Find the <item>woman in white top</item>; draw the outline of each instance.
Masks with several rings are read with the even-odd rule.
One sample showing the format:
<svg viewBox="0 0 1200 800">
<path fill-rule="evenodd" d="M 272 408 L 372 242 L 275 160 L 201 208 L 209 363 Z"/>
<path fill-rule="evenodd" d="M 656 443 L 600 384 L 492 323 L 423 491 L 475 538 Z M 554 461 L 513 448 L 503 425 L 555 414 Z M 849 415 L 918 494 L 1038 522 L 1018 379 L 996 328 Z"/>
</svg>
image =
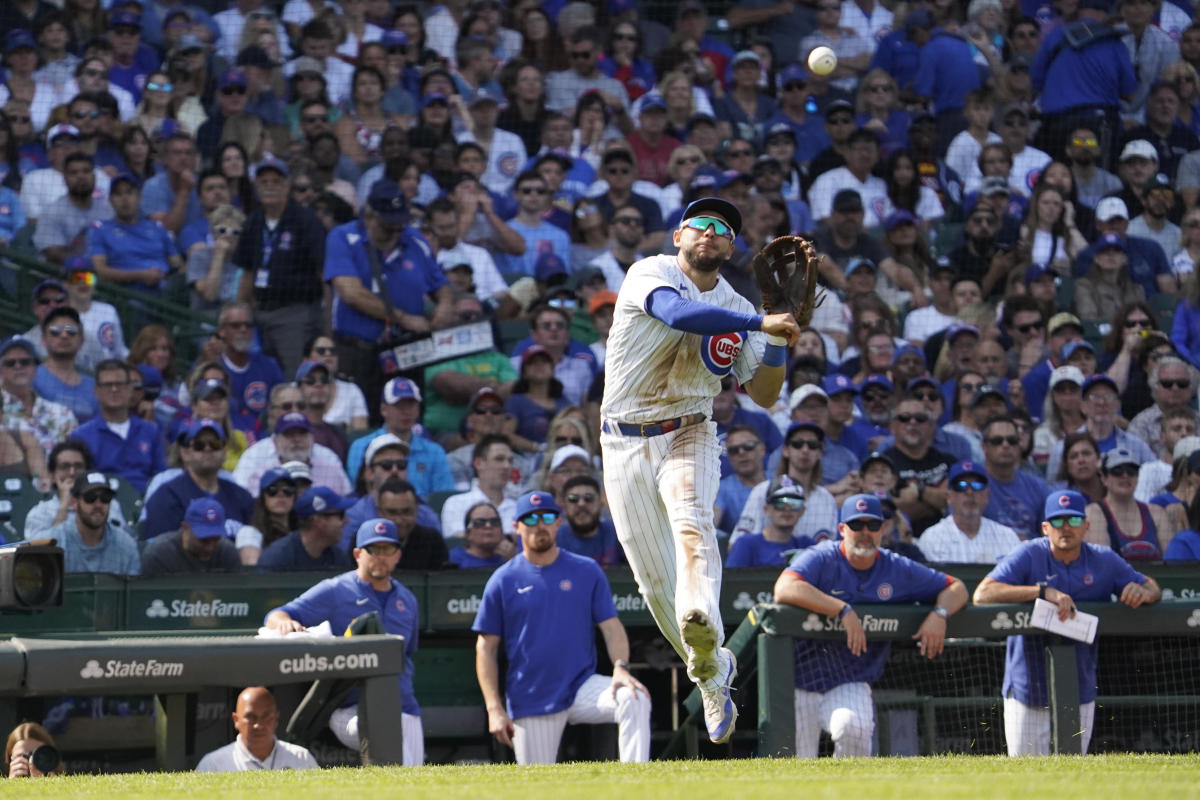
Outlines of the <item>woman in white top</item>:
<svg viewBox="0 0 1200 800">
<path fill-rule="evenodd" d="M 339 378 L 334 381 L 331 399 L 323 417 L 324 422 L 334 425 L 342 425 L 348 430 L 365 430 L 368 426 L 368 411 L 364 395 L 357 385 Z M 326 336 L 317 336 L 305 345 L 305 359 L 323 362 L 332 376 L 338 374 L 338 359 L 332 338 Z"/>
<path fill-rule="evenodd" d="M 260 490 L 255 501 L 250 523 L 241 527 L 236 534 L 235 541 L 242 564 L 248 566 L 256 565 L 262 551 L 270 544 L 299 528 L 299 520 L 294 509 L 299 489 L 296 482 L 288 471 L 281 466 L 264 472 L 259 484 Z"/>
<path fill-rule="evenodd" d="M 1031 263 L 1048 265 L 1056 274 L 1070 276 L 1075 257 L 1089 245 L 1076 226 L 1073 205 L 1067 202 L 1061 190 L 1055 186 L 1044 184 L 1035 189 L 1029 205 L 1029 209 L 1021 229 L 1021 243 L 1029 248 Z"/>
</svg>

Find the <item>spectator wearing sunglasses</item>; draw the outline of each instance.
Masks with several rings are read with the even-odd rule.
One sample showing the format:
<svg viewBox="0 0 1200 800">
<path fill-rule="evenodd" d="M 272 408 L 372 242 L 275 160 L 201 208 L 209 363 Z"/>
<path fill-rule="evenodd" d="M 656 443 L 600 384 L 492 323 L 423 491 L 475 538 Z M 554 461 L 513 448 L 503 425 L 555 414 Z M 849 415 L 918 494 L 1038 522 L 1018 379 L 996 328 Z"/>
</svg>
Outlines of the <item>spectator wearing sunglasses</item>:
<svg viewBox="0 0 1200 800">
<path fill-rule="evenodd" d="M 1170 448 L 1165 448 L 1162 438 L 1162 426 L 1165 410 L 1172 408 L 1190 408 L 1193 412 L 1192 418 L 1197 419 L 1194 412 L 1197 386 L 1196 369 L 1175 356 L 1168 356 L 1155 361 L 1149 373 L 1149 384 L 1154 401 L 1153 405 L 1137 414 L 1130 422 L 1126 430 L 1148 444 L 1158 457 L 1170 452 Z"/>
<path fill-rule="evenodd" d="M 94 379 L 80 371 L 75 360 L 83 341 L 83 329 L 78 312 L 66 305 L 66 292 L 62 291 L 63 305 L 52 306 L 41 322 L 39 329 L 47 354 L 43 363 L 38 366 L 33 382 L 33 390 L 41 398 L 66 406 L 81 423 L 89 420 L 98 413 Z M 55 287 L 62 289 L 58 282 L 44 282 L 40 286 L 44 292 Z M 42 300 L 41 292 L 35 289 L 35 296 Z"/>
<path fill-rule="evenodd" d="M 55 538 L 64 552 L 64 564 L 66 573 L 104 573 L 118 575 L 137 576 L 142 569 L 135 539 L 110 520 L 110 511 L 115 495 L 105 474 L 96 470 L 79 473 L 73 482 L 68 500 L 71 512 L 67 519 L 38 535 Z"/>
<path fill-rule="evenodd" d="M 805 509 L 804 488 L 784 474 L 772 480 L 766 495 L 766 502 L 763 508 L 764 525 L 762 531 L 741 536 L 730 548 L 725 563 L 725 567 L 781 567 L 789 563 L 797 551 L 813 546 L 815 542 L 811 537 L 795 534 L 794 530 Z"/>
<path fill-rule="evenodd" d="M 599 482 L 591 474 L 580 474 L 567 479 L 559 492 L 559 497 L 565 519 L 557 534 L 557 545 L 564 550 L 593 559 L 602 567 L 625 565 L 626 560 L 613 523 L 607 516 L 605 503 Z"/>
<path fill-rule="evenodd" d="M 923 400 L 907 397 L 898 404 L 891 421 L 891 429 L 896 442 L 883 453 L 895 466 L 901 482 L 896 492 L 898 508 L 910 518 L 914 531 L 918 535 L 941 518 L 946 507 L 947 498 L 946 479 L 955 459 L 932 445 L 937 422 Z"/>
<path fill-rule="evenodd" d="M 358 476 L 356 492 L 362 496 L 347 512 L 343 533 L 344 550 L 349 548 L 360 525 L 366 520 L 378 516 L 378 500 L 380 487 L 390 479 L 394 478 L 408 482 L 410 451 L 409 444 L 390 432 L 372 439 L 366 450 L 363 467 Z M 418 527 L 440 533 L 441 522 L 439 514 L 418 497 L 416 523 Z"/>
<path fill-rule="evenodd" d="M 1160 600 L 1162 592 L 1154 580 L 1137 572 L 1117 552 L 1085 542 L 1090 524 L 1085 515 L 1085 497 L 1074 491 L 1057 491 L 1045 497 L 1040 535 L 1024 543 L 1000 562 L 975 589 L 973 603 L 1029 603 L 1039 598 L 1056 605 L 1059 619 L 1066 620 L 1074 615 L 1078 601 L 1108 602 L 1114 595 L 1123 604 L 1134 608 Z M 1044 636 L 1009 636 L 1002 692 L 1005 709 L 1005 730 L 1009 756 L 1049 754 L 1051 729 Z M 1082 752 L 1087 753 L 1093 726 L 1097 685 L 1097 643 L 1075 645 L 1078 673 Z"/>
<path fill-rule="evenodd" d="M 462 526 L 467 516 L 466 510 L 481 502 L 488 502 L 499 510 L 501 519 L 512 520 L 516 505 L 514 498 L 506 496 L 505 489 L 510 485 L 514 468 L 514 454 L 507 437 L 501 434 L 488 434 L 479 439 L 473 449 L 472 467 L 474 475 L 470 489 L 464 493 L 453 495 L 446 499 L 441 510 L 441 528 L 443 536 L 447 538 L 466 536 L 467 532 Z M 515 531 L 510 520 L 503 528 L 503 533 L 510 534 Z"/>
<path fill-rule="evenodd" d="M 311 487 L 300 496 L 295 505 L 300 527 L 265 547 L 257 563 L 258 570 L 268 572 L 297 571 L 313 571 L 349 568 L 353 566 L 347 549 L 341 546 L 343 527 L 347 510 L 354 502 L 352 498 L 341 497 L 326 487 Z"/>
<path fill-rule="evenodd" d="M 1123 448 L 1133 453 L 1141 465 L 1155 460 L 1154 452 L 1147 443 L 1137 436 L 1117 426 L 1120 407 L 1120 401 L 1116 384 L 1107 374 L 1099 373 L 1084 380 L 1082 387 L 1084 425 L 1081 431 L 1089 432 L 1098 445 L 1101 455 L 1115 448 Z M 1063 458 L 1063 442 L 1054 444 L 1047 465 L 1047 475 L 1056 475 Z"/>
<path fill-rule="evenodd" d="M 465 544 L 454 548 L 449 554 L 449 561 L 462 569 L 496 568 L 508 560 L 500 551 L 501 544 L 507 541 L 502 529 L 501 517 L 494 506 L 487 502 L 479 502 L 467 510 L 464 520 Z"/>
<path fill-rule="evenodd" d="M 1133 453 L 1123 448 L 1114 448 L 1103 455 L 1101 477 L 1106 490 L 1105 496 L 1089 504 L 1086 509 L 1088 528 L 1084 536 L 1084 541 L 1101 546 L 1108 546 L 1128 561 L 1159 561 L 1177 530 L 1163 507 L 1138 501 L 1134 497 L 1140 470 L 1139 461 Z"/>
<path fill-rule="evenodd" d="M 832 735 L 835 758 L 870 756 L 875 725 L 870 685 L 881 676 L 892 644 L 888 641 L 870 641 L 853 603 L 935 604 L 915 634 L 919 653 L 931 660 L 942 652 L 948 618 L 967 603 L 967 592 L 961 580 L 881 548 L 885 522 L 880 501 L 873 495 L 855 495 L 843 502 L 838 529 L 841 540 L 826 541 L 803 551 L 775 582 L 774 601 L 840 620 L 846 632 L 846 644 L 835 640 L 797 639 L 796 650 L 795 699 L 797 723 L 795 752 L 799 758 L 816 758 L 822 729 Z"/>
<path fill-rule="evenodd" d="M 984 465 L 974 461 L 963 461 L 954 465 L 949 476 L 949 514 L 942 520 L 924 531 L 917 545 L 928 560 L 937 563 L 981 563 L 994 564 L 1020 545 L 1021 539 L 1015 531 L 983 516 L 989 500 L 989 481 Z"/>
<path fill-rule="evenodd" d="M 988 480 L 989 498 L 984 512 L 987 517 L 1011 528 L 1023 538 L 1031 538 L 1038 535 L 1039 509 L 1049 490 L 1044 481 L 1021 470 L 1021 439 L 1014 419 L 1006 415 L 990 418 L 981 428 L 985 467 Z"/>
<path fill-rule="evenodd" d="M 91 262 L 81 257 L 75 257 L 67 260 L 63 267 L 66 273 L 66 290 L 70 306 L 79 312 L 84 334 L 84 343 L 76 357 L 76 362 L 82 370 L 90 373 L 95 371 L 100 362 L 110 359 L 124 360 L 130 352 L 124 341 L 121 321 L 116 308 L 111 304 L 94 299 L 98 278 Z"/>
<path fill-rule="evenodd" d="M 251 522 L 254 510 L 254 498 L 227 475 L 220 474 L 225 455 L 226 438 L 224 429 L 220 422 L 199 417 L 190 423 L 180 440 L 179 452 L 183 473 L 159 487 L 146 501 L 145 524 L 141 538 L 149 539 L 178 527 L 190 502 L 197 497 L 215 497 L 226 511 L 226 519 L 237 523 L 233 530 Z"/>
</svg>

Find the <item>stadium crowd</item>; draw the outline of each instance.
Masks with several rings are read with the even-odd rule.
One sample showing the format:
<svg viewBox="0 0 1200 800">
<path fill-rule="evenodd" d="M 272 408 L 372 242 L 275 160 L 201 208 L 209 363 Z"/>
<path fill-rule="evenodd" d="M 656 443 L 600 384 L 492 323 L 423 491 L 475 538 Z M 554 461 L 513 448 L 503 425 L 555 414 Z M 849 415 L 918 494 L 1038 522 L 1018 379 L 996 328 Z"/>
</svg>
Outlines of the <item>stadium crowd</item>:
<svg viewBox="0 0 1200 800">
<path fill-rule="evenodd" d="M 688 202 L 714 195 L 738 205 L 746 222 L 720 275 L 758 307 L 751 257 L 775 235 L 805 233 L 820 251 L 824 301 L 790 353 L 787 384 L 773 410 L 761 412 L 729 377 L 711 412 L 724 446 L 715 516 L 730 567 L 785 566 L 797 552 L 839 537 L 838 507 L 860 493 L 879 499 L 886 546 L 917 561 L 994 563 L 1042 532 L 1044 498 L 1062 488 L 1086 498 L 1087 540 L 1133 560 L 1200 561 L 1200 270 L 1200 29 L 1186 0 L 742 1 L 721 11 L 695 0 L 659 7 L 626 0 L 448 0 L 439 6 L 382 0 L 9 0 L 0 9 L 0 254 L 32 254 L 62 271 L 17 299 L 18 264 L 0 259 L 0 290 L 38 321 L 0 343 L 0 475 L 26 478 L 44 497 L 16 525 L 27 540 L 51 535 L 65 547 L 67 571 L 125 574 L 355 569 L 361 526 L 381 519 L 394 526 L 399 570 L 496 568 L 520 551 L 515 512 L 526 492 L 546 491 L 563 511 L 557 546 L 610 567 L 624 560 L 605 502 L 598 443 L 606 338 L 626 270 L 645 255 L 674 252 L 671 237 Z M 379 357 L 415 335 L 484 320 L 496 322 L 496 346 L 397 375 Z M 215 320 L 200 341 L 180 342 L 135 299 L 118 307 L 95 297 L 108 284 L 160 299 L 174 277 L 186 283 L 189 307 Z M 807 53 L 824 44 L 839 56 L 829 76 L 807 69 Z"/>
</svg>

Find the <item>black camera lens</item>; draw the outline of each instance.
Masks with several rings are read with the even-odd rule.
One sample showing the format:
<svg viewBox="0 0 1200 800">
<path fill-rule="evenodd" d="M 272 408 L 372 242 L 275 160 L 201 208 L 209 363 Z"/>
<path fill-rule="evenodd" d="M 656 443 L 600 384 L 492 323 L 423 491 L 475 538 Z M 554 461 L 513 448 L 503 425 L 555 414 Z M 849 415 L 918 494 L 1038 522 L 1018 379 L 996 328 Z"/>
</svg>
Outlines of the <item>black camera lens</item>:
<svg viewBox="0 0 1200 800">
<path fill-rule="evenodd" d="M 58 769 L 61 763 L 61 757 L 59 752 L 54 746 L 47 744 L 43 744 L 34 751 L 31 757 L 31 765 L 44 775 L 53 772 Z"/>
</svg>

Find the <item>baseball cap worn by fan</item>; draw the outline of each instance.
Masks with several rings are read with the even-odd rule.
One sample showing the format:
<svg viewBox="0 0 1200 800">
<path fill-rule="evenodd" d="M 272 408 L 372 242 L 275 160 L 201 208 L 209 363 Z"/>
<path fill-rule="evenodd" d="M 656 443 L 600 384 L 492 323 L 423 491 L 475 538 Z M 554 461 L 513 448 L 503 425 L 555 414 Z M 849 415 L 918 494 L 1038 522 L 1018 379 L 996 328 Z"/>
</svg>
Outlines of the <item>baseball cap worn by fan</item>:
<svg viewBox="0 0 1200 800">
<path fill-rule="evenodd" d="M 14 348 L 24 349 L 28 355 L 34 359 L 36 364 L 39 360 L 36 351 L 32 343 L 19 334 L 17 334 L 4 339 L 0 344 L 0 359 Z"/>
<path fill-rule="evenodd" d="M 558 448 L 554 453 L 551 462 L 550 471 L 553 472 L 560 468 L 565 462 L 573 458 L 577 458 L 583 460 L 588 467 L 591 468 L 591 456 L 583 447 L 573 444 L 569 444 Z"/>
<path fill-rule="evenodd" d="M 1118 197 L 1107 197 L 1100 200 L 1097 204 L 1095 212 L 1095 217 L 1098 222 L 1107 222 L 1117 218 L 1128 220 L 1129 218 L 1128 208 L 1124 201 Z"/>
<path fill-rule="evenodd" d="M 531 513 L 548 511 L 561 514 L 561 509 L 556 503 L 552 495 L 546 492 L 532 491 L 521 496 L 517 501 L 514 516 L 514 522 Z"/>
<path fill-rule="evenodd" d="M 371 188 L 366 206 L 386 224 L 391 225 L 401 225 L 406 224 L 409 218 L 407 203 L 402 191 L 396 183 L 389 179 L 383 179 L 376 182 Z"/>
<path fill-rule="evenodd" d="M 1142 158 L 1158 162 L 1158 154 L 1153 144 L 1147 140 L 1143 139 L 1137 139 L 1131 141 L 1126 144 L 1121 152 L 1119 159 L 1122 162 L 1128 159 L 1135 158 Z"/>
<path fill-rule="evenodd" d="M 294 484 L 295 480 L 289 471 L 283 467 L 274 467 L 266 471 L 261 477 L 259 481 L 259 490 L 261 492 L 277 482 L 283 480 L 288 482 Z"/>
<path fill-rule="evenodd" d="M 714 214 L 719 216 L 727 222 L 733 230 L 735 237 L 740 234 L 742 223 L 741 213 L 733 203 L 717 197 L 707 197 L 695 201 L 688 205 L 681 219 L 683 221 L 707 214 Z"/>
<path fill-rule="evenodd" d="M 1010 192 L 1009 184 L 1006 178 L 998 176 L 990 176 L 983 179 L 979 192 L 979 197 L 986 197 L 998 194 L 1008 195 Z"/>
<path fill-rule="evenodd" d="M 1059 517 L 1074 516 L 1085 517 L 1086 499 L 1078 492 L 1067 490 L 1052 492 L 1047 498 L 1044 505 L 1044 519 L 1048 521 Z"/>
<path fill-rule="evenodd" d="M 70 137 L 78 140 L 80 137 L 80 132 L 75 126 L 65 123 L 61 123 L 53 126 L 48 130 L 45 136 L 45 146 L 48 148 L 53 146 L 56 139 L 66 137 Z"/>
<path fill-rule="evenodd" d="M 385 433 L 371 440 L 366 450 L 364 458 L 364 464 L 369 465 L 377 454 L 382 450 L 389 447 L 395 447 L 403 450 L 406 456 L 412 452 L 409 444 L 405 442 L 395 435 L 390 433 Z"/>
<path fill-rule="evenodd" d="M 565 264 L 559 256 L 552 252 L 547 252 L 540 255 L 535 263 L 534 272 L 535 280 L 545 283 L 548 283 L 557 278 L 559 283 L 565 282 L 568 274 Z"/>
<path fill-rule="evenodd" d="M 391 521 L 381 518 L 374 518 L 364 521 L 358 528 L 355 540 L 355 548 L 360 549 L 379 543 L 387 543 L 401 545 L 396 527 Z"/>
<path fill-rule="evenodd" d="M 217 82 L 217 87 L 219 91 L 235 86 L 247 89 L 248 83 L 247 77 L 244 72 L 238 69 L 230 69 L 222 73 Z"/>
<path fill-rule="evenodd" d="M 297 412 L 293 412 L 282 415 L 277 421 L 274 428 L 274 433 L 279 434 L 283 434 L 293 430 L 302 430 L 311 432 L 312 428 L 308 419 L 304 414 Z"/>
<path fill-rule="evenodd" d="M 590 301 L 588 308 L 589 314 L 594 314 L 601 308 L 607 305 L 615 306 L 618 298 L 617 294 L 610 290 L 604 289 L 595 293 Z"/>
<path fill-rule="evenodd" d="M 199 497 L 190 502 L 185 512 L 184 519 L 191 529 L 194 536 L 199 539 L 210 539 L 225 535 L 225 511 L 222 505 L 216 500 L 210 497 Z"/>
<path fill-rule="evenodd" d="M 297 500 L 295 506 L 297 515 L 303 519 L 330 512 L 344 511 L 354 505 L 356 501 L 339 495 L 329 487 L 315 486 L 304 491 Z"/>
<path fill-rule="evenodd" d="M 104 473 L 96 471 L 82 473 L 76 479 L 72 487 L 71 494 L 77 497 L 80 496 L 89 489 L 94 488 L 98 488 L 108 490 L 111 494 L 113 491 L 107 477 Z"/>
<path fill-rule="evenodd" d="M 970 476 L 978 478 L 986 484 L 988 479 L 985 467 L 977 462 L 967 460 L 956 463 L 952 466 L 947 479 L 952 482 L 963 476 Z"/>
<path fill-rule="evenodd" d="M 843 502 L 840 512 L 840 523 L 846 523 L 860 519 L 876 520 L 882 522 L 884 518 L 881 504 L 878 498 L 872 495 L 858 494 L 848 498 Z"/>
<path fill-rule="evenodd" d="M 803 500 L 805 497 L 803 486 L 797 483 L 787 475 L 783 475 L 775 477 L 768 486 L 767 497 L 768 503 L 777 499 L 784 498 L 795 498 Z"/>
<path fill-rule="evenodd" d="M 861 194 L 853 189 L 842 189 L 835 194 L 832 203 L 832 210 L 836 212 L 844 213 L 860 211 L 864 210 Z"/>
<path fill-rule="evenodd" d="M 826 392 L 820 387 L 814 384 L 803 384 L 795 389 L 791 394 L 789 400 L 789 412 L 793 411 L 809 398 L 813 396 L 817 396 L 823 399 L 827 404 L 829 398 Z"/>
<path fill-rule="evenodd" d="M 1078 367 L 1071 365 L 1064 365 L 1055 369 L 1052 374 L 1049 383 L 1050 388 L 1052 389 L 1059 384 L 1066 382 L 1073 383 L 1081 387 L 1085 380 L 1083 373 Z"/>
<path fill-rule="evenodd" d="M 209 431 L 216 435 L 221 443 L 226 442 L 226 435 L 223 426 L 218 422 L 214 420 L 206 418 L 197 418 L 192 421 L 188 427 L 184 435 L 184 443 L 190 445 L 202 432 Z"/>
<path fill-rule="evenodd" d="M 228 396 L 228 389 L 224 381 L 216 378 L 210 378 L 199 382 L 196 386 L 193 392 L 194 398 L 198 400 L 204 400 L 219 392 Z"/>
<path fill-rule="evenodd" d="M 1106 471 L 1110 471 L 1120 466 L 1131 465 L 1140 468 L 1140 463 L 1137 458 L 1130 450 L 1117 447 L 1105 453 L 1103 460 L 1103 466 Z"/>
<path fill-rule="evenodd" d="M 1059 312 L 1051 317 L 1047 325 L 1047 335 L 1052 336 L 1061 328 L 1065 326 L 1072 326 L 1080 331 L 1081 337 L 1083 333 L 1083 325 L 1077 316 L 1068 312 Z"/>
<path fill-rule="evenodd" d="M 312 474 L 309 465 L 301 461 L 289 461 L 281 465 L 281 469 L 286 470 L 293 480 L 298 482 L 304 481 L 310 484 L 313 482 Z"/>
<path fill-rule="evenodd" d="M 252 179 L 256 179 L 263 171 L 274 171 L 286 179 L 290 177 L 290 173 L 285 162 L 270 154 L 266 154 L 259 162 L 254 165 L 252 172 Z"/>
<path fill-rule="evenodd" d="M 422 399 L 420 390 L 410 378 L 397 377 L 390 380 L 384 387 L 382 394 L 383 402 L 389 405 L 408 399 L 415 400 L 420 403 Z"/>
</svg>

